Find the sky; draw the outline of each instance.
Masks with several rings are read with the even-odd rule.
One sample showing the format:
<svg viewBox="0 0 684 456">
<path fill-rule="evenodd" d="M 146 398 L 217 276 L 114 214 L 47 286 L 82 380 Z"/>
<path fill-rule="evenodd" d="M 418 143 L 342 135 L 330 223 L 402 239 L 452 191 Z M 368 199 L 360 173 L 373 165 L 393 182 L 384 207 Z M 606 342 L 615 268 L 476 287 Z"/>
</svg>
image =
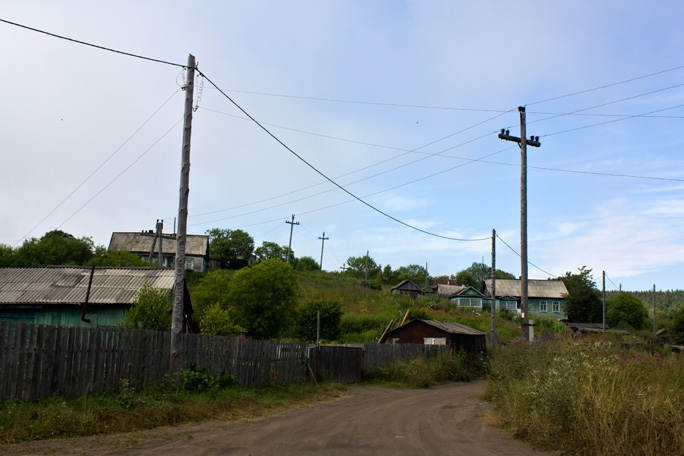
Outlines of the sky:
<svg viewBox="0 0 684 456">
<path fill-rule="evenodd" d="M 497 138 L 502 127 L 520 137 L 519 105 L 526 108 L 527 134 L 540 137 L 541 148 L 528 147 L 527 181 L 529 278 L 544 279 L 590 267 L 599 287 L 605 270 L 607 290 L 684 289 L 684 3 L 679 1 L 395 1 L 326 0 L 320 1 L 41 1 L 3 2 L 0 19 L 125 52 L 176 64 L 170 65 L 93 48 L 0 22 L 4 88 L 0 122 L 2 164 L 0 243 L 17 246 L 56 228 L 107 246 L 113 232 L 154 229 L 157 218 L 164 220 L 164 232 L 171 233 L 178 213 L 185 75 L 182 67 L 193 53 L 204 76 L 196 76 L 192 130 L 188 233 L 201 234 L 212 228 L 243 229 L 260 245 L 265 241 L 288 245 L 291 216 L 296 215 L 291 245 L 295 255 L 320 259 L 324 232 L 323 269 L 338 272 L 349 257 L 369 255 L 381 266 L 427 265 L 431 276 L 454 274 L 476 262 L 491 263 L 491 230 L 496 229 L 496 267 L 520 275 L 520 150 L 517 144 Z M 238 106 L 262 125 L 248 119 Z"/>
</svg>

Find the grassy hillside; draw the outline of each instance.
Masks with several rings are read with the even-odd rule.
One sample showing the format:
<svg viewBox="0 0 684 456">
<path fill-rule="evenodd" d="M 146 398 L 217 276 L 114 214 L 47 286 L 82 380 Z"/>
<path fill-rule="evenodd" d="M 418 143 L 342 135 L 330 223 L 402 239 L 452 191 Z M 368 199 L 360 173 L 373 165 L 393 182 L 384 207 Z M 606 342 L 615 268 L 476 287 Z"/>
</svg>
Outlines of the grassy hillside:
<svg viewBox="0 0 684 456">
<path fill-rule="evenodd" d="M 490 314 L 472 309 L 455 307 L 447 301 L 431 297 L 415 300 L 406 296 L 389 293 L 390 286 L 380 290 L 374 290 L 364 287 L 359 280 L 345 277 L 340 274 L 320 272 L 298 272 L 299 284 L 298 300 L 301 306 L 311 300 L 328 300 L 340 302 L 343 313 L 341 324 L 341 337 L 337 342 L 346 343 L 376 342 L 391 320 L 401 320 L 409 309 L 409 319 L 414 318 L 434 319 L 444 321 L 455 321 L 485 332 L 490 330 Z M 496 325 L 500 336 L 504 341 L 520 337 L 519 325 L 512 316 L 505 318 L 498 314 Z M 553 330 L 554 323 L 544 325 Z"/>
</svg>

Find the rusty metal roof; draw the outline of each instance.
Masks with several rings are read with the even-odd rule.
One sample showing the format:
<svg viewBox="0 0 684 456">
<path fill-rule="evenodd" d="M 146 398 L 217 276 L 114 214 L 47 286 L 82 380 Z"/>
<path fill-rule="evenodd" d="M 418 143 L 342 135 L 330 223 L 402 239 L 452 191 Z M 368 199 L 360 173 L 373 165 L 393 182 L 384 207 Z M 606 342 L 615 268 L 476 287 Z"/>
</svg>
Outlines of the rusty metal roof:
<svg viewBox="0 0 684 456">
<path fill-rule="evenodd" d="M 569 293 L 561 280 L 552 280 L 528 279 L 528 297 L 533 298 L 539 298 L 562 299 Z M 497 297 L 506 296 L 521 298 L 521 280 L 515 279 L 496 279 L 496 293 Z M 485 279 L 485 297 L 491 297 L 490 293 L 491 287 L 491 279 Z"/>
<path fill-rule="evenodd" d="M 46 268 L 0 268 L 0 304 L 79 304 L 85 301 L 92 267 L 48 267 Z M 94 272 L 89 300 L 89 304 L 130 304 L 136 292 L 147 282 L 155 289 L 171 290 L 174 286 L 174 273 L 173 269 L 155 268 L 98 268 Z"/>
<path fill-rule="evenodd" d="M 113 232 L 109 246 L 109 250 L 125 250 L 133 253 L 144 254 L 149 254 L 153 242 L 155 238 L 155 233 L 143 232 Z M 209 239 L 209 235 L 186 235 L 186 255 L 204 257 L 208 255 Z M 175 255 L 176 251 L 176 236 L 172 234 L 164 234 L 162 245 L 163 253 L 169 255 Z M 158 239 L 155 245 L 155 253 L 159 250 Z"/>
</svg>

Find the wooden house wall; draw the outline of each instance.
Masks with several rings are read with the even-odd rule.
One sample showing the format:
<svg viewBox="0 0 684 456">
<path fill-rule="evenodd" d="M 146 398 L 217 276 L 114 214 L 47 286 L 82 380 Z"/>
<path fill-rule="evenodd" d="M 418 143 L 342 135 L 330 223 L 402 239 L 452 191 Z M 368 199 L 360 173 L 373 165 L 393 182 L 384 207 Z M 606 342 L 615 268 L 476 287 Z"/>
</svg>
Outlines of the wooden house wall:
<svg viewBox="0 0 684 456">
<path fill-rule="evenodd" d="M 8 321 L 23 322 L 43 325 L 77 327 L 116 327 L 125 320 L 125 306 L 94 306 L 87 308 L 85 317 L 91 322 L 81 321 L 82 310 L 80 306 L 50 305 L 52 306 L 14 306 L 10 308 L 5 307 L 0 312 L 0 321 Z"/>
<path fill-rule="evenodd" d="M 398 328 L 391 333 L 387 338 L 387 342 L 391 342 L 404 344 L 408 343 L 419 344 L 424 344 L 424 338 L 445 338 L 449 347 L 454 350 L 464 349 L 467 353 L 479 353 L 486 350 L 486 335 L 452 334 L 431 326 L 423 324 L 413 324 Z"/>
</svg>

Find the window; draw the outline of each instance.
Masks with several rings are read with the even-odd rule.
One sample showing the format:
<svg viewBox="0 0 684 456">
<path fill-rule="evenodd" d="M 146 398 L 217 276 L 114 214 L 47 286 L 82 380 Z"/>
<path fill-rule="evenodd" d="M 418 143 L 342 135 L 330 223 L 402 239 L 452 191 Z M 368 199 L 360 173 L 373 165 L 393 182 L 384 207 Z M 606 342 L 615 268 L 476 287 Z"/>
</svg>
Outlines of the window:
<svg viewBox="0 0 684 456">
<path fill-rule="evenodd" d="M 547 312 L 547 302 L 545 301 L 540 301 L 539 306 L 540 313 L 541 312 Z"/>
<path fill-rule="evenodd" d="M 513 301 L 503 301 L 503 308 L 514 311 L 517 310 L 517 302 Z"/>
<path fill-rule="evenodd" d="M 186 256 L 185 261 L 185 269 L 194 269 L 194 258 L 187 258 Z"/>
<path fill-rule="evenodd" d="M 459 298 L 458 301 L 458 306 L 461 307 L 469 307 L 470 305 L 470 299 L 468 298 Z"/>
<path fill-rule="evenodd" d="M 442 337 L 442 338 L 429 337 L 425 337 L 424 340 L 424 344 L 427 345 L 446 345 L 446 338 Z"/>
<path fill-rule="evenodd" d="M 472 298 L 470 301 L 470 306 L 472 307 L 476 307 L 481 308 L 482 306 L 482 300 L 479 298 Z"/>
<path fill-rule="evenodd" d="M 556 313 L 559 313 L 560 311 L 560 302 L 558 301 L 553 301 L 552 304 L 552 311 Z"/>
</svg>

